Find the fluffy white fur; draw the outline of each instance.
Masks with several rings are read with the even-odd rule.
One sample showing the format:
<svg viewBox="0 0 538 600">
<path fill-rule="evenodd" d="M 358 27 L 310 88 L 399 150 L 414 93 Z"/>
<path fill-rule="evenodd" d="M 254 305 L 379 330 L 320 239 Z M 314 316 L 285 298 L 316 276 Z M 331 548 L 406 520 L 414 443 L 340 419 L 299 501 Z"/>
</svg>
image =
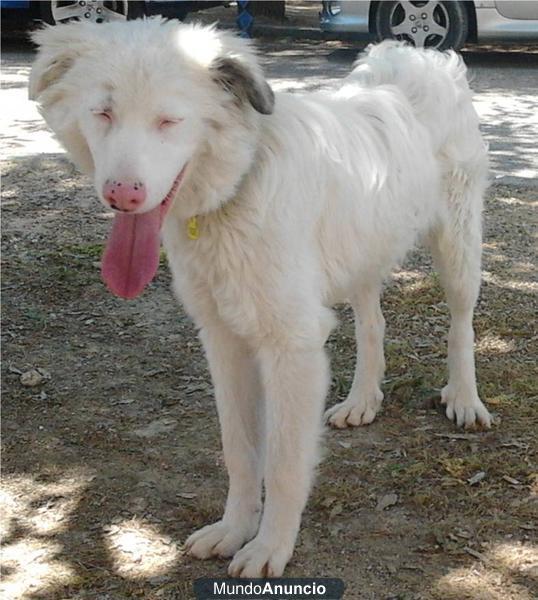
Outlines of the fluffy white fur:
<svg viewBox="0 0 538 600">
<path fill-rule="evenodd" d="M 40 103 L 43 115 L 80 168 L 94 178 L 99 197 L 106 178 L 137 177 L 148 189 L 147 210 L 159 204 L 186 163 L 186 175 L 163 226 L 163 236 L 177 295 L 199 328 L 214 382 L 230 491 L 222 520 L 193 534 L 186 542 L 192 556 L 234 556 L 228 571 L 234 576 L 279 576 L 291 556 L 317 459 L 329 373 L 324 344 L 335 323 L 332 303 L 348 300 L 354 308 L 359 351 L 355 377 L 347 400 L 327 410 L 326 419 L 336 427 L 371 423 L 384 398 L 379 386 L 384 372 L 383 337 L 384 322 L 379 303 L 382 282 L 420 238 L 430 246 L 440 272 L 452 318 L 448 342 L 449 379 L 442 395 L 448 417 L 463 426 L 490 426 L 490 416 L 478 396 L 474 369 L 472 315 L 480 284 L 482 196 L 486 185 L 487 159 L 462 61 L 453 53 L 441 54 L 387 42 L 370 48 L 338 90 L 303 95 L 277 94 L 275 100 L 249 43 L 214 29 L 151 20 L 101 25 L 73 24 L 46 29 L 35 35 L 40 48 L 30 81 L 30 93 Z M 184 120 L 163 134 L 153 124 L 164 114 Z M 119 118 L 113 125 L 101 123 L 96 113 L 111 106 Z M 188 239 L 186 221 L 198 215 L 200 239 Z M 266 490 L 262 511 L 262 483 Z"/>
</svg>

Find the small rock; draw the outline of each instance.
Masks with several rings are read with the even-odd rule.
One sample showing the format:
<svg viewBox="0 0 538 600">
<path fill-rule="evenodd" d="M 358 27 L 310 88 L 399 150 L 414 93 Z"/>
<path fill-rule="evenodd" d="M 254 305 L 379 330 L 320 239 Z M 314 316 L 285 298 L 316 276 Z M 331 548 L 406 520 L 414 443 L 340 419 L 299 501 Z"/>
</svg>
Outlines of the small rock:
<svg viewBox="0 0 538 600">
<path fill-rule="evenodd" d="M 32 369 L 25 372 L 20 376 L 20 381 L 23 386 L 28 387 L 34 387 L 40 385 L 44 381 L 45 377 L 36 369 Z"/>
<path fill-rule="evenodd" d="M 398 503 L 398 495 L 394 493 L 389 493 L 379 498 L 376 507 L 376 511 L 382 511 Z"/>
<path fill-rule="evenodd" d="M 502 422 L 502 418 L 500 414 L 498 413 L 492 412 L 491 415 L 492 421 L 492 425 L 499 426 Z"/>
<path fill-rule="evenodd" d="M 338 444 L 342 447 L 346 449 L 352 448 L 351 447 L 351 443 L 349 442 L 343 441 L 339 441 Z"/>
</svg>

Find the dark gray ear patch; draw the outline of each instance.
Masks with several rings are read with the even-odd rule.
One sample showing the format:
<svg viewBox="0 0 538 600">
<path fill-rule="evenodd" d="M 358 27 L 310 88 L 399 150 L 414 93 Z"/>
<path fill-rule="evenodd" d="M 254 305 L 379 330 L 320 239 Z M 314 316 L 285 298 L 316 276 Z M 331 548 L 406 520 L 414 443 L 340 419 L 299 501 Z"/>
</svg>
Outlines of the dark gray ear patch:
<svg viewBox="0 0 538 600">
<path fill-rule="evenodd" d="M 262 114 L 267 115 L 273 113 L 274 103 L 274 93 L 266 81 L 262 79 L 257 80 L 245 65 L 236 60 L 228 58 L 220 58 L 216 63 L 213 68 L 215 75 L 215 81 L 235 96 L 242 102 L 247 101 L 252 105 L 255 110 Z"/>
</svg>

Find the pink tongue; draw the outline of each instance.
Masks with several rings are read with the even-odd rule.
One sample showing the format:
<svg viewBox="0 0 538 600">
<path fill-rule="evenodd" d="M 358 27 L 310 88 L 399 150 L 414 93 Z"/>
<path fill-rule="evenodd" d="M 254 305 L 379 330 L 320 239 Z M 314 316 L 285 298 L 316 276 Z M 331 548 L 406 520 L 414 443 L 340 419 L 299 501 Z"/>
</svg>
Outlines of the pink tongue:
<svg viewBox="0 0 538 600">
<path fill-rule="evenodd" d="M 161 206 L 146 213 L 134 215 L 122 214 L 116 215 L 110 235 L 103 255 L 101 269 L 102 276 L 111 292 L 118 296 L 129 299 L 138 296 L 155 275 L 159 262 L 161 213 Z"/>
</svg>

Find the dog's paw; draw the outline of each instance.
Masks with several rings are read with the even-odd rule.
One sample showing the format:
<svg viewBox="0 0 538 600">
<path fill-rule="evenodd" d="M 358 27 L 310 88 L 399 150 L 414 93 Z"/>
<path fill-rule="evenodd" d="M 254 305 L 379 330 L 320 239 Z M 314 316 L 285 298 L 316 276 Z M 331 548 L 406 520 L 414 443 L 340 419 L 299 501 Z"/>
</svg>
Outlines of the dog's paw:
<svg viewBox="0 0 538 600">
<path fill-rule="evenodd" d="M 286 565 L 291 557 L 293 550 L 284 545 L 273 544 L 264 542 L 264 540 L 257 537 L 242 548 L 234 557 L 228 568 L 229 575 L 233 577 L 251 578 L 270 577 L 280 577 L 283 573 Z"/>
<path fill-rule="evenodd" d="M 441 395 L 441 403 L 446 405 L 446 416 L 460 427 L 465 427 L 465 429 L 473 429 L 479 427 L 486 429 L 491 428 L 491 415 L 476 394 L 472 394 L 471 397 L 466 397 L 457 393 L 449 384 L 443 388 Z"/>
<path fill-rule="evenodd" d="M 383 399 L 382 391 L 378 390 L 366 401 L 363 396 L 359 399 L 348 397 L 345 401 L 330 408 L 325 412 L 325 419 L 331 426 L 342 429 L 351 426 L 357 426 L 370 424 L 374 420 Z"/>
<path fill-rule="evenodd" d="M 185 543 L 185 548 L 188 554 L 200 559 L 206 559 L 213 556 L 226 558 L 232 556 L 248 541 L 255 535 L 257 527 L 245 526 L 235 526 L 228 524 L 221 520 L 213 524 L 205 526 L 192 534 Z"/>
</svg>

